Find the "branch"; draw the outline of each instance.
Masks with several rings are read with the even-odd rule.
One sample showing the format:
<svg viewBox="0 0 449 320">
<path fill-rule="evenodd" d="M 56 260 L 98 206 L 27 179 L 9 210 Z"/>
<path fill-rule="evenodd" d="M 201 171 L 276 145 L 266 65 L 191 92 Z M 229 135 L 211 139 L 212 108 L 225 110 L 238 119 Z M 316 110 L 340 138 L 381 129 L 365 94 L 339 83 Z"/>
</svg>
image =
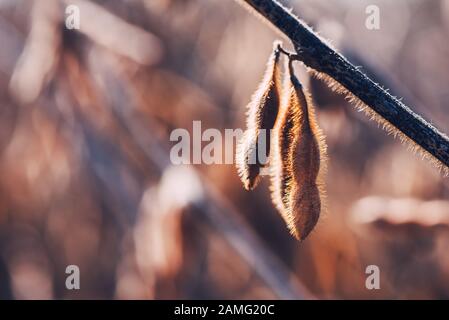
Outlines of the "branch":
<svg viewBox="0 0 449 320">
<path fill-rule="evenodd" d="M 275 26 L 280 31 L 292 41 L 299 58 L 305 65 L 317 73 L 318 77 L 324 79 L 333 87 L 348 94 L 354 102 L 376 120 L 384 125 L 388 131 L 398 135 L 405 140 L 409 140 L 415 146 L 421 147 L 424 155 L 432 155 L 447 174 L 449 165 L 449 138 L 396 98 L 389 93 L 359 70 L 327 44 L 303 22 L 291 13 L 276 0 L 240 0 L 246 3 Z"/>
</svg>

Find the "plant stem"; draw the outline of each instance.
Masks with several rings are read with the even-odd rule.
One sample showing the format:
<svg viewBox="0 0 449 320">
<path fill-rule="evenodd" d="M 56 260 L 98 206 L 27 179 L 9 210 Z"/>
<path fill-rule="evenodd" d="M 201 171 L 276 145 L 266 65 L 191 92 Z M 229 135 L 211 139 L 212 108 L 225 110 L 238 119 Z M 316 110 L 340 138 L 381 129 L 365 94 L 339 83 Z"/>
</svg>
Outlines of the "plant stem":
<svg viewBox="0 0 449 320">
<path fill-rule="evenodd" d="M 327 44 L 302 21 L 285 8 L 276 0 L 239 0 L 249 5 L 292 41 L 299 59 L 308 67 L 328 76 L 343 86 L 346 91 L 354 96 L 389 124 L 397 129 L 407 138 L 415 143 L 428 153 L 434 156 L 444 166 L 449 167 L 449 138 L 414 112 L 403 103 L 389 93 L 359 70 L 344 57 L 333 49 Z"/>
</svg>

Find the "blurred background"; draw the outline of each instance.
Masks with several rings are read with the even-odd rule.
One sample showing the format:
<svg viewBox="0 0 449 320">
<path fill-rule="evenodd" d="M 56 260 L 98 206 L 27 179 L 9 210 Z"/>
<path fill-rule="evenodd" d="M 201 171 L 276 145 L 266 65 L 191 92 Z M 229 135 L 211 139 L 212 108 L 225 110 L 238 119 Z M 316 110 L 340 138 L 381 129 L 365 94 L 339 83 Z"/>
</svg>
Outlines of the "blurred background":
<svg viewBox="0 0 449 320">
<path fill-rule="evenodd" d="M 319 81 L 308 77 L 299 63 L 298 71 L 313 95 L 318 111 L 319 122 L 327 137 L 330 159 L 327 180 L 327 209 L 309 238 L 301 244 L 292 238 L 270 200 L 267 180 L 251 193 L 244 190 L 233 165 L 196 165 L 174 166 L 169 162 L 170 134 L 176 127 L 192 131 L 192 120 L 202 120 L 202 129 L 244 128 L 245 107 L 262 76 L 274 40 L 282 36 L 234 1 L 208 0 L 73 0 L 0 0 L 0 299 L 217 299 L 293 299 L 297 298 L 340 299 L 449 299 L 449 183 L 434 167 L 378 127 Z M 449 132 L 447 107 L 449 95 L 449 1 L 401 0 L 393 1 L 293 0 L 283 1 L 349 59 L 443 131 Z M 80 8 L 81 30 L 65 29 L 65 8 L 72 3 Z M 365 7 L 373 4 L 380 8 L 380 30 L 367 30 Z M 380 268 L 380 290 L 367 290 L 365 268 L 374 264 Z M 75 264 L 80 270 L 80 290 L 66 289 L 66 266 Z"/>
</svg>

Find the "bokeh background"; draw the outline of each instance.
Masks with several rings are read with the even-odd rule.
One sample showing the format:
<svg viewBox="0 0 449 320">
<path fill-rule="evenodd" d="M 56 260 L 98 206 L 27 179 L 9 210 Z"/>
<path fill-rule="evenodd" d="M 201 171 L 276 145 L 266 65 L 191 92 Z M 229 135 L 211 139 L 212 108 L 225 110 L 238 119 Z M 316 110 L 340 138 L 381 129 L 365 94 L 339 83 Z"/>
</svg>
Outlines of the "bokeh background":
<svg viewBox="0 0 449 320">
<path fill-rule="evenodd" d="M 192 120 L 202 120 L 202 128 L 243 128 L 245 108 L 262 75 L 274 40 L 283 37 L 234 1 L 210 0 L 130 0 L 126 1 L 0 0 L 0 299 L 166 299 L 170 298 L 279 299 L 310 298 L 367 299 L 449 299 L 449 182 L 433 167 L 365 117 L 318 80 L 310 79 L 298 63 L 298 71 L 313 95 L 318 111 L 319 121 L 327 137 L 330 161 L 327 179 L 327 208 L 313 234 L 302 244 L 293 239 L 271 203 L 267 180 L 251 193 L 243 190 L 233 165 L 203 165 L 174 166 L 169 162 L 170 134 L 176 127 L 192 131 Z M 449 1 L 403 0 L 389 1 L 293 0 L 284 2 L 354 63 L 442 130 L 449 133 L 448 119 L 449 49 Z M 71 3 L 81 8 L 81 30 L 67 30 L 64 26 L 64 8 Z M 381 270 L 381 290 L 365 289 L 365 267 L 374 264 Z M 66 267 L 73 264 L 81 269 L 81 290 L 66 290 Z M 365 8 L 373 3 L 380 8 L 380 30 L 367 30 Z"/>
</svg>

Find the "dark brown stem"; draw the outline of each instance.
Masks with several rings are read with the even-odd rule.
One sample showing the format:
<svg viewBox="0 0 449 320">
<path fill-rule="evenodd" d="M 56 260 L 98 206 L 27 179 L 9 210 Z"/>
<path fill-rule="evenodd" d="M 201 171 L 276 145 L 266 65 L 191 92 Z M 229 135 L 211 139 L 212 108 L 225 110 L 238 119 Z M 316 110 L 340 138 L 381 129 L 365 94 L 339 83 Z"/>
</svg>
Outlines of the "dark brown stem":
<svg viewBox="0 0 449 320">
<path fill-rule="evenodd" d="M 286 55 L 290 58 L 291 57 L 296 56 L 296 54 L 294 53 L 292 53 L 284 49 L 281 45 L 282 44 L 278 44 L 277 49 L 278 50 L 282 53 Z"/>
<path fill-rule="evenodd" d="M 297 58 L 303 62 L 306 66 L 331 77 L 348 91 L 404 135 L 437 159 L 448 168 L 449 166 L 449 138 L 414 112 L 408 107 L 373 81 L 328 45 L 302 21 L 287 10 L 276 0 L 238 0 L 249 5 L 292 41 L 297 53 Z"/>
</svg>

